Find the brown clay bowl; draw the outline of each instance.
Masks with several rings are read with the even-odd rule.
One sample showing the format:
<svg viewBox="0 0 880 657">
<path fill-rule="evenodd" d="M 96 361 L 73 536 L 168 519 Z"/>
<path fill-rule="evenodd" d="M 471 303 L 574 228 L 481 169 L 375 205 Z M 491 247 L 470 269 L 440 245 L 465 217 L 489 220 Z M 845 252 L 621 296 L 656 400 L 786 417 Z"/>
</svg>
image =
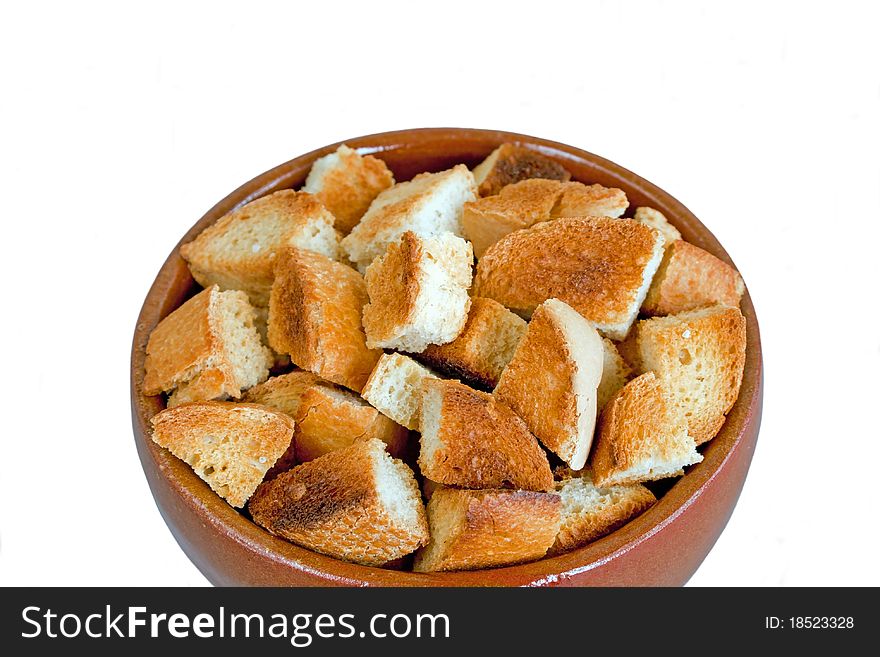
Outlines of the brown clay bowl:
<svg viewBox="0 0 880 657">
<path fill-rule="evenodd" d="M 149 419 L 165 406 L 161 397 L 144 396 L 142 389 L 145 345 L 154 326 L 195 291 L 194 283 L 176 247 L 163 265 L 147 295 L 134 333 L 131 366 L 131 393 L 134 436 L 142 465 L 157 505 L 178 543 L 201 572 L 215 585 L 340 586 L 578 586 L 683 585 L 697 569 L 727 523 L 742 488 L 757 440 L 762 405 L 762 358 L 757 319 L 748 292 L 741 301 L 747 322 L 748 343 L 744 376 L 740 395 L 719 435 L 703 448 L 704 460 L 675 482 L 650 510 L 612 534 L 574 552 L 522 565 L 481 571 L 423 574 L 367 567 L 343 562 L 302 548 L 268 534 L 215 495 L 187 465 L 153 443 L 149 437 Z M 442 128 L 391 132 L 345 140 L 348 145 L 384 159 L 399 181 L 421 172 L 441 170 L 461 162 L 473 167 L 501 142 L 521 142 L 565 164 L 576 180 L 623 188 L 633 207 L 648 205 L 661 210 L 689 241 L 730 263 L 730 258 L 709 230 L 683 205 L 663 190 L 608 160 L 570 146 L 518 134 L 484 130 Z M 296 158 L 246 182 L 206 213 L 180 240 L 187 242 L 225 213 L 242 204 L 273 191 L 301 186 L 314 160 L 336 149 L 337 143 Z"/>
</svg>

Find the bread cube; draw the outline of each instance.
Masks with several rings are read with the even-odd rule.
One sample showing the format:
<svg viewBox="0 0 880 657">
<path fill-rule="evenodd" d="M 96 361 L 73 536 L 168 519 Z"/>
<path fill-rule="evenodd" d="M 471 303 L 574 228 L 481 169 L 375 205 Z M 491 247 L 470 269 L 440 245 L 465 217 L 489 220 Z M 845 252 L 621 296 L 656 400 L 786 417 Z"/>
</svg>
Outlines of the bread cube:
<svg viewBox="0 0 880 657">
<path fill-rule="evenodd" d="M 421 237 L 408 230 L 367 268 L 366 287 L 371 302 L 363 308 L 363 321 L 368 347 L 397 349 L 410 352 L 421 352 L 430 344 L 445 344 L 455 339 L 463 331 L 471 301 L 468 292 L 472 277 L 472 249 L 466 241 L 447 232 L 433 237 Z"/>
<path fill-rule="evenodd" d="M 423 476 L 441 484 L 471 488 L 497 488 L 510 487 L 529 490 L 548 490 L 553 487 L 553 481 L 547 457 L 520 417 L 492 396 L 457 382 L 429 378 L 423 381 L 420 424 L 421 446 L 418 462 Z"/>
<path fill-rule="evenodd" d="M 568 181 L 572 175 L 561 164 L 529 148 L 509 143 L 505 143 L 496 148 L 485 160 L 474 168 L 473 173 L 480 196 L 488 196 L 499 193 L 505 186 L 529 179 L 550 179 L 562 181 Z"/>
<path fill-rule="evenodd" d="M 190 465 L 198 476 L 234 507 L 243 507 L 271 467 L 290 445 L 294 431 L 294 421 L 285 414 L 260 405 L 223 402 L 195 402 L 164 410 L 151 419 L 153 441 Z"/>
<path fill-rule="evenodd" d="M 658 232 L 630 219 L 599 217 L 555 219 L 509 234 L 491 246 L 477 264 L 472 295 L 492 298 L 524 317 L 529 317 L 538 305 L 550 298 L 556 298 L 570 305 L 607 337 L 617 340 L 624 338 L 636 316 L 663 254 L 663 238 Z"/>
<path fill-rule="evenodd" d="M 611 533 L 645 511 L 656 502 L 656 498 L 645 486 L 638 484 L 623 486 L 597 487 L 589 467 L 577 472 L 563 468 L 557 472 L 556 490 L 561 496 L 561 526 L 554 543 L 548 552 L 548 557 L 574 550 Z"/>
<path fill-rule="evenodd" d="M 461 216 L 464 203 L 476 198 L 476 190 L 472 174 L 464 165 L 457 165 L 451 169 L 436 173 L 421 173 L 410 181 L 398 183 L 380 193 L 372 203 L 363 218 L 341 242 L 341 247 L 362 274 L 373 260 L 383 254 L 389 245 L 398 241 L 401 235 L 408 231 L 426 237 L 448 232 L 461 236 Z"/>
<path fill-rule="evenodd" d="M 472 242 L 475 256 L 479 259 L 490 246 L 508 234 L 551 218 L 551 213 L 562 192 L 562 185 L 559 181 L 536 178 L 523 181 L 503 187 L 498 193 L 466 203 L 463 208 L 462 225 L 464 236 Z"/>
<path fill-rule="evenodd" d="M 281 190 L 253 201 L 225 215 L 198 235 L 195 240 L 180 247 L 180 254 L 186 261 L 195 280 L 205 287 L 216 284 L 223 290 L 236 289 L 245 291 L 255 306 L 267 306 L 274 275 L 275 261 L 280 250 L 290 246 L 313 251 L 334 259 L 340 258 L 339 236 L 334 227 L 334 217 L 313 195 L 291 190 Z"/>
<path fill-rule="evenodd" d="M 596 486 L 603 487 L 624 485 L 682 475 L 684 467 L 700 462 L 704 458 L 696 450 L 696 444 L 688 434 L 685 419 L 665 396 L 663 387 L 653 372 L 647 372 L 627 383 L 608 403 L 600 417 L 593 451 L 590 462 Z"/>
<path fill-rule="evenodd" d="M 348 234 L 360 220 L 376 197 L 380 193 L 394 184 L 394 176 L 382 160 L 370 155 L 361 156 L 358 152 L 343 144 L 334 152 L 318 159 L 313 164 L 302 190 L 314 195 L 335 216 L 335 228 L 344 235 Z"/>
<path fill-rule="evenodd" d="M 602 338 L 603 348 L 603 360 L 602 375 L 597 392 L 597 412 L 600 413 L 611 398 L 618 391 L 628 382 L 632 374 L 632 369 L 618 351 L 614 343 L 606 338 Z"/>
<path fill-rule="evenodd" d="M 430 543 L 417 553 L 413 569 L 417 572 L 468 570 L 497 567 L 533 561 L 544 556 L 556 537 L 560 524 L 560 497 L 554 493 L 501 490 L 465 490 L 443 488 L 433 491 L 427 510 L 430 527 Z"/>
<path fill-rule="evenodd" d="M 332 382 L 360 392 L 382 352 L 368 348 L 361 322 L 362 309 L 368 298 L 363 278 L 351 268 L 320 254 L 288 247 L 279 253 L 276 265 L 276 274 L 270 297 L 268 334 L 270 346 L 279 353 L 288 354 L 294 364 Z"/>
<path fill-rule="evenodd" d="M 667 317 L 659 317 L 640 321 L 637 325 L 635 338 L 639 371 L 653 371 L 667 390 L 671 403 L 686 419 L 688 434 L 699 444 L 705 443 L 717 434 L 738 397 L 744 370 L 746 346 L 746 321 L 737 307 L 714 306 Z"/>
<path fill-rule="evenodd" d="M 579 314 L 568 305 L 556 299 L 549 299 L 538 307 L 512 359 L 502 374 L 493 395 L 523 418 L 530 431 L 548 448 L 575 470 L 584 467 L 592 442 L 597 410 L 597 390 L 602 377 L 604 354 L 602 340 L 596 330 Z"/>
<path fill-rule="evenodd" d="M 164 392 L 169 393 L 168 407 L 188 402 L 240 397 L 242 391 L 266 379 L 271 361 L 270 352 L 261 343 L 255 324 L 255 312 L 244 293 L 239 291 L 221 291 L 216 284 L 191 298 L 161 321 L 151 333 L 146 349 L 144 391 L 148 396 Z"/>
<path fill-rule="evenodd" d="M 373 439 L 359 441 L 298 466 L 261 485 L 251 499 L 248 508 L 255 522 L 272 533 L 304 547 L 336 558 L 370 566 L 378 566 L 411 553 L 428 541 L 428 526 L 425 511 L 414 475 L 406 464 L 389 456 L 381 439 Z"/>
<path fill-rule="evenodd" d="M 395 353 L 382 354 L 361 393 L 365 399 L 383 414 L 397 423 L 412 430 L 417 430 L 419 426 L 422 382 L 428 378 L 437 378 L 436 374 L 407 356 Z"/>
<path fill-rule="evenodd" d="M 471 298 L 471 307 L 463 330 L 453 341 L 442 345 L 430 345 L 416 357 L 423 362 L 455 378 L 459 377 L 484 387 L 493 388 L 497 384 L 502 372 L 512 358 L 517 346 L 526 331 L 526 322 L 494 300 L 480 297 Z"/>
<path fill-rule="evenodd" d="M 563 184 L 561 194 L 551 212 L 551 219 L 569 217 L 602 216 L 617 218 L 622 215 L 629 205 L 626 195 L 620 188 L 607 188 L 598 184 L 586 185 L 582 183 L 573 181 Z"/>
<path fill-rule="evenodd" d="M 588 186 L 578 182 L 566 182 L 536 178 L 526 180 L 505 186 L 497 194 L 466 203 L 462 215 L 462 224 L 465 237 L 471 241 L 477 258 L 481 258 L 488 248 L 507 234 L 553 219 L 570 217 L 599 216 L 619 217 L 629 204 L 622 190 L 595 185 Z"/>
<path fill-rule="evenodd" d="M 285 413 L 296 421 L 296 431 L 291 446 L 268 475 L 274 476 L 300 462 L 306 462 L 322 455 L 348 446 L 358 439 L 374 437 L 384 441 L 391 456 L 400 457 L 408 437 L 408 431 L 375 409 L 357 395 L 305 371 L 295 371 L 271 378 L 248 391 L 244 397 L 245 401 L 262 404 Z"/>
<path fill-rule="evenodd" d="M 702 249 L 679 239 L 668 246 L 642 305 L 642 312 L 648 315 L 669 315 L 717 304 L 738 306 L 744 291 L 744 284 L 738 272 L 731 266 Z"/>
</svg>

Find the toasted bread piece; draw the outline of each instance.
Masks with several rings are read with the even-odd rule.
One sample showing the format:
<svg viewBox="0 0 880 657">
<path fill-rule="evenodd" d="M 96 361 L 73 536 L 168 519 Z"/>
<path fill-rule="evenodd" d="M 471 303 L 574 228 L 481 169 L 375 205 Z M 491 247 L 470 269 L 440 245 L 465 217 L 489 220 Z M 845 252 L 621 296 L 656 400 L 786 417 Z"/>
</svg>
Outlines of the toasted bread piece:
<svg viewBox="0 0 880 657">
<path fill-rule="evenodd" d="M 600 417 L 591 463 L 595 484 L 600 487 L 632 484 L 682 475 L 684 467 L 702 461 L 702 456 L 697 452 L 694 440 L 688 435 L 686 422 L 664 395 L 664 388 L 652 371 L 637 377 L 625 385 L 608 403 Z"/>
<path fill-rule="evenodd" d="M 501 490 L 464 490 L 444 488 L 434 491 L 428 504 L 428 515 L 431 539 L 427 546 L 417 553 L 413 568 L 417 572 L 464 570 L 496 567 L 532 561 L 543 557 L 554 541 L 560 525 L 561 498 L 555 493 Z"/>
<path fill-rule="evenodd" d="M 445 344 L 455 339 L 464 328 L 470 305 L 468 290 L 471 284 L 473 256 L 470 243 L 449 233 L 424 238 L 408 230 L 367 268 L 365 280 L 370 302 L 363 308 L 363 323 L 369 348 L 390 348 L 419 353 L 430 344 Z"/>
<path fill-rule="evenodd" d="M 579 314 L 568 305 L 556 299 L 549 299 L 536 310 L 512 359 L 503 372 L 494 393 L 495 397 L 515 411 L 543 444 L 576 470 L 584 466 L 592 443 L 597 411 L 597 390 L 602 376 L 604 355 L 602 340 L 596 330 Z"/>
<path fill-rule="evenodd" d="M 526 331 L 526 322 L 494 300 L 480 297 L 471 298 L 471 305 L 466 324 L 457 338 L 451 342 L 441 345 L 430 345 L 416 358 L 444 373 L 490 388 L 494 388 Z"/>
<path fill-rule="evenodd" d="M 371 566 L 377 566 L 409 554 L 428 541 L 428 526 L 425 511 L 414 475 L 406 464 L 389 456 L 382 441 L 375 438 L 357 441 L 351 445 L 298 466 L 261 485 L 251 499 L 248 508 L 255 522 L 272 533 L 302 546 L 340 559 Z"/>
<path fill-rule="evenodd" d="M 296 423 L 296 432 L 291 447 L 269 475 L 274 475 L 293 466 L 297 462 L 306 462 L 329 452 L 346 447 L 361 438 L 378 438 L 384 442 L 391 456 L 400 457 L 408 438 L 408 431 L 375 409 L 358 396 L 309 372 L 295 371 L 274 377 L 248 391 L 243 400 L 265 405 L 288 414 Z"/>
<path fill-rule="evenodd" d="M 462 224 L 465 237 L 473 243 L 475 256 L 480 258 L 490 246 L 509 233 L 530 227 L 535 224 L 557 218 L 595 216 L 619 217 L 629 205 L 623 190 L 595 185 L 588 186 L 578 182 L 565 182 L 537 178 L 522 181 L 506 186 L 497 194 L 466 203 L 462 215 Z"/>
<path fill-rule="evenodd" d="M 711 254 L 689 243 L 679 240 L 667 246 L 662 260 L 642 305 L 642 312 L 651 316 L 673 314 L 717 304 L 738 306 L 744 291 L 744 284 L 740 275 L 734 268 Z"/>
<path fill-rule="evenodd" d="M 546 455 L 521 418 L 491 395 L 473 389 L 459 382 L 427 378 L 422 383 L 422 402 L 420 422 L 421 446 L 418 462 L 423 476 L 439 483 L 470 488 L 499 488 L 510 487 L 529 490 L 549 490 L 553 487 L 552 475 Z"/>
<path fill-rule="evenodd" d="M 187 463 L 215 492 L 237 508 L 244 506 L 268 471 L 289 446 L 294 434 L 294 421 L 285 414 L 260 405 L 225 402 L 196 402 L 182 405 L 162 411 L 151 419 L 153 441 Z"/>
<path fill-rule="evenodd" d="M 362 156 L 356 151 L 343 144 L 335 152 L 318 159 L 313 164 L 302 190 L 315 195 L 335 217 L 335 228 L 346 236 L 360 220 L 378 194 L 394 184 L 394 176 L 383 161 L 370 155 Z"/>
<path fill-rule="evenodd" d="M 613 395 L 625 385 L 632 375 L 632 369 L 618 351 L 613 342 L 603 337 L 603 362 L 602 375 L 597 392 L 597 412 L 600 413 Z"/>
<path fill-rule="evenodd" d="M 602 216 L 616 218 L 621 216 L 629 205 L 625 192 L 617 188 L 607 188 L 598 184 L 587 185 L 574 181 L 563 184 L 562 192 L 551 212 L 551 219 L 569 217 Z"/>
<path fill-rule="evenodd" d="M 361 220 L 342 241 L 341 245 L 347 255 L 362 273 L 373 260 L 382 254 L 389 245 L 397 241 L 404 232 L 411 231 L 421 236 L 430 236 L 448 232 L 461 236 L 461 217 L 463 204 L 476 198 L 476 189 L 471 172 L 463 165 L 457 165 L 451 169 L 436 173 L 421 173 L 408 182 L 398 183 L 377 196 Z"/>
<path fill-rule="evenodd" d="M 469 202 L 464 205 L 462 215 L 462 225 L 464 236 L 472 242 L 475 256 L 479 259 L 491 245 L 510 233 L 550 219 L 553 210 L 563 192 L 563 184 L 557 180 L 550 180 L 537 178 L 525 180 L 503 187 L 499 193 Z"/>
<path fill-rule="evenodd" d="M 686 418 L 688 433 L 699 445 L 716 436 L 738 396 L 744 371 L 746 342 L 746 321 L 737 307 L 715 306 L 675 315 L 642 320 L 636 326 L 636 339 L 640 371 L 653 371 L 668 392 L 671 402 Z"/>
<path fill-rule="evenodd" d="M 568 181 L 572 175 L 561 164 L 528 148 L 510 143 L 505 143 L 496 148 L 483 162 L 474 168 L 473 173 L 481 197 L 496 194 L 504 187 L 528 179 L 538 178 Z"/>
<path fill-rule="evenodd" d="M 362 391 L 362 396 L 383 414 L 408 429 L 417 430 L 419 426 L 422 382 L 427 378 L 437 378 L 436 374 L 407 356 L 395 352 L 381 356 Z"/>
<path fill-rule="evenodd" d="M 204 368 L 190 380 L 180 385 L 167 395 L 166 408 L 173 408 L 182 404 L 213 400 L 227 400 L 232 396 L 227 393 L 228 375 L 223 369 L 211 367 Z"/>
<path fill-rule="evenodd" d="M 220 291 L 216 284 L 194 296 L 162 320 L 151 333 L 146 349 L 144 391 L 148 396 L 166 392 L 170 393 L 168 405 L 230 397 L 238 398 L 242 391 L 266 379 L 271 359 L 270 351 L 262 346 L 255 324 L 255 313 L 245 294 L 239 291 Z"/>
<path fill-rule="evenodd" d="M 554 297 L 569 304 L 608 338 L 623 339 L 635 318 L 663 254 L 663 238 L 658 232 L 632 220 L 600 217 L 558 219 L 507 235 L 489 248 L 477 264 L 473 295 L 492 298 L 527 318 L 540 303 Z"/>
<path fill-rule="evenodd" d="M 293 363 L 330 381 L 360 392 L 382 352 L 368 348 L 361 322 L 361 311 L 368 299 L 364 279 L 351 268 L 319 254 L 288 247 L 278 254 L 277 271 L 270 298 L 268 335 L 270 345 L 276 352 L 289 354 Z"/>
<path fill-rule="evenodd" d="M 247 292 L 252 304 L 266 307 L 274 275 L 275 258 L 282 248 L 292 246 L 317 252 L 334 259 L 340 258 L 339 236 L 334 227 L 334 217 L 313 195 L 291 190 L 281 190 L 251 202 L 225 215 L 198 235 L 195 240 L 180 247 L 180 254 L 187 262 L 194 279 L 205 287 L 216 284 L 222 289 L 238 289 Z"/>
<path fill-rule="evenodd" d="M 589 468 L 576 472 L 564 468 L 557 470 L 556 491 L 560 494 L 562 506 L 560 530 L 553 545 L 548 552 L 549 557 L 581 547 L 610 533 L 622 526 L 654 504 L 657 498 L 642 484 L 624 486 L 597 487 Z"/>
<path fill-rule="evenodd" d="M 663 234 L 667 247 L 673 242 L 682 239 L 680 232 L 672 225 L 662 213 L 655 209 L 648 207 L 638 207 L 634 213 L 633 219 L 657 230 Z"/>
</svg>

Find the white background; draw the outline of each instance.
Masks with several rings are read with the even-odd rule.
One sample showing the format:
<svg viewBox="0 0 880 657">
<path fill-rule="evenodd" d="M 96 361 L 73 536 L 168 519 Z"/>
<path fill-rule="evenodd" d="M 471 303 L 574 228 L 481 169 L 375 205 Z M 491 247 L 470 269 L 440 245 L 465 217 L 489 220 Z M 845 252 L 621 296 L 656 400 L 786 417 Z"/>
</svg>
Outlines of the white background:
<svg viewBox="0 0 880 657">
<path fill-rule="evenodd" d="M 445 1 L 437 3 L 143 3 L 141 10 L 118 3 L 4 3 L 0 20 L 2 208 L 0 235 L 3 294 L 0 352 L 4 385 L 0 464 L 0 583 L 28 585 L 205 585 L 205 580 L 177 547 L 153 503 L 131 439 L 129 400 L 129 347 L 138 311 L 155 273 L 182 233 L 219 199 L 252 176 L 303 152 L 348 137 L 405 127 L 459 126 L 507 129 L 565 142 L 605 156 L 662 186 L 693 210 L 729 250 L 750 288 L 761 323 L 766 372 L 763 425 L 751 472 L 731 522 L 691 585 L 878 585 L 878 506 L 880 334 L 878 243 L 880 236 L 880 53 L 871 3 L 635 3 L 485 3 Z"/>
</svg>

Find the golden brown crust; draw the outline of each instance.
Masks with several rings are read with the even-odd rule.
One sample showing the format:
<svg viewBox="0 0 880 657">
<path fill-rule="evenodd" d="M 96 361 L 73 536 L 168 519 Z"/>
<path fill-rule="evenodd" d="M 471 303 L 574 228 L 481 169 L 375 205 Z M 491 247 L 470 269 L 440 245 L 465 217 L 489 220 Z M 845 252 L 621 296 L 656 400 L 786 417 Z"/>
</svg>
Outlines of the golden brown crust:
<svg viewBox="0 0 880 657">
<path fill-rule="evenodd" d="M 489 249 L 477 264 L 473 295 L 491 297 L 521 315 L 529 316 L 539 304 L 550 298 L 556 298 L 569 304 L 601 331 L 609 332 L 608 327 L 624 324 L 631 318 L 633 304 L 639 301 L 638 297 L 646 270 L 658 255 L 657 247 L 660 237 L 654 230 L 631 220 L 600 217 L 558 219 L 507 235 Z"/>
<path fill-rule="evenodd" d="M 297 443 L 297 461 L 306 462 L 331 451 L 348 446 L 356 440 L 374 438 L 382 440 L 391 456 L 401 457 L 410 432 L 365 402 L 357 405 L 351 393 L 341 390 L 335 396 L 327 386 L 313 386 L 306 391 L 301 399 L 298 427 L 301 431 L 301 438 Z"/>
<path fill-rule="evenodd" d="M 644 446 L 652 440 L 652 436 L 661 436 L 661 428 L 668 424 L 669 410 L 662 394 L 661 385 L 651 371 L 632 380 L 612 397 L 600 417 L 597 429 L 597 436 L 590 463 L 597 485 L 605 486 L 611 474 L 631 468 L 644 458 Z"/>
<path fill-rule="evenodd" d="M 471 306 L 466 324 L 460 335 L 452 342 L 442 345 L 430 345 L 416 357 L 423 362 L 455 377 L 460 377 L 485 387 L 492 388 L 496 385 L 504 368 L 513 356 L 516 347 L 526 330 L 526 322 L 492 299 L 477 297 L 471 299 Z"/>
<path fill-rule="evenodd" d="M 460 235 L 460 221 L 461 205 L 477 195 L 471 172 L 461 163 L 445 171 L 433 173 L 427 172 L 416 175 L 412 180 L 399 183 L 381 193 L 355 228 L 342 240 L 341 245 L 350 259 L 362 271 L 406 230 L 412 230 L 420 234 L 438 234 L 446 230 Z"/>
<path fill-rule="evenodd" d="M 553 545 L 548 552 L 548 556 L 554 556 L 576 549 L 611 533 L 645 511 L 656 502 L 655 496 L 644 485 L 618 486 L 604 488 L 596 487 L 589 467 L 576 473 L 564 467 L 561 471 L 561 480 L 556 482 L 556 489 L 562 497 L 562 518 L 559 532 Z"/>
<path fill-rule="evenodd" d="M 327 454 L 323 457 L 301 465 L 260 486 L 249 505 L 253 520 L 273 533 L 292 539 L 298 533 L 309 529 L 322 527 L 331 519 L 344 517 L 350 509 L 365 508 L 369 511 L 376 502 L 375 482 L 371 472 L 362 473 L 370 457 L 365 444 L 359 442 L 347 449 Z"/>
<path fill-rule="evenodd" d="M 562 192 L 551 212 L 550 218 L 597 216 L 620 217 L 629 205 L 627 198 L 623 190 L 616 188 L 607 188 L 599 184 L 588 185 L 578 182 L 567 182 L 562 187 Z"/>
<path fill-rule="evenodd" d="M 153 395 L 178 389 L 178 394 L 172 394 L 171 406 L 190 401 L 198 401 L 227 396 L 239 397 L 241 391 L 236 383 L 234 369 L 225 351 L 218 323 L 216 306 L 220 292 L 218 286 L 211 286 L 190 299 L 162 320 L 152 332 L 146 348 L 144 390 L 146 394 Z"/>
<path fill-rule="evenodd" d="M 366 287 L 362 277 L 353 269 L 319 254 L 289 247 L 278 254 L 275 279 L 270 299 L 269 324 L 269 343 L 276 352 L 289 354 L 293 363 L 330 381 L 360 392 L 382 352 L 366 348 L 366 339 L 361 323 L 361 311 L 367 300 Z"/>
<path fill-rule="evenodd" d="M 369 300 L 363 311 L 362 321 L 366 333 L 372 342 L 381 342 L 392 339 L 399 332 L 400 327 L 409 323 L 415 311 L 420 289 L 421 265 L 423 254 L 423 242 L 414 232 L 406 231 L 398 242 L 390 244 L 385 253 L 367 269 L 365 279 Z"/>
<path fill-rule="evenodd" d="M 296 430 L 291 449 L 266 476 L 272 477 L 300 462 L 306 462 L 332 451 L 346 447 L 361 438 L 378 438 L 385 443 L 391 456 L 400 457 L 408 437 L 408 431 L 380 413 L 374 408 L 352 393 L 305 371 L 295 371 L 274 377 L 246 392 L 243 400 L 262 404 L 285 413 L 296 421 Z"/>
<path fill-rule="evenodd" d="M 499 193 L 469 202 L 464 205 L 462 216 L 462 225 L 464 236 L 472 242 L 476 258 L 481 257 L 490 246 L 509 233 L 528 227 L 551 218 L 551 213 L 563 191 L 563 184 L 557 180 L 537 179 L 529 179 L 503 187 Z"/>
<path fill-rule="evenodd" d="M 554 493 L 499 490 L 466 490 L 441 488 L 434 491 L 428 504 L 428 514 L 431 531 L 431 542 L 416 554 L 413 570 L 420 572 L 467 570 L 496 567 L 532 561 L 543 557 L 555 539 L 560 523 L 560 497 Z"/>
<path fill-rule="evenodd" d="M 572 433 L 576 431 L 578 417 L 577 400 L 574 388 L 574 379 L 577 367 L 573 360 L 564 331 L 546 307 L 542 305 L 535 312 L 515 355 L 505 370 L 493 394 L 500 401 L 524 419 L 531 432 L 535 434 L 547 448 L 566 459 L 565 452 L 569 449 Z"/>
<path fill-rule="evenodd" d="M 294 434 L 294 421 L 286 415 L 262 405 L 224 402 L 198 402 L 181 405 L 162 411 L 151 419 L 153 441 L 190 465 L 199 476 L 218 494 L 235 507 L 242 507 L 260 483 L 268 470 L 289 446 Z"/>
<path fill-rule="evenodd" d="M 392 352 L 382 355 L 362 391 L 362 396 L 382 413 L 399 424 L 412 430 L 418 430 L 421 400 L 421 382 L 426 377 L 436 377 L 435 373 L 407 356 L 396 352 Z"/>
<path fill-rule="evenodd" d="M 712 439 L 722 427 L 728 413 L 738 397 L 744 371 L 746 344 L 746 321 L 738 307 L 714 306 L 675 315 L 644 320 L 638 323 L 636 330 L 636 340 L 639 352 L 640 370 L 652 369 L 667 389 L 671 401 L 687 419 L 688 432 L 698 445 Z"/>
<path fill-rule="evenodd" d="M 497 154 L 494 164 L 480 183 L 478 189 L 480 196 L 487 196 L 499 193 L 503 187 L 523 180 L 536 178 L 568 181 L 572 174 L 557 162 L 530 149 L 510 143 L 506 143 L 497 148 L 490 157 Z"/>
<path fill-rule="evenodd" d="M 243 401 L 262 404 L 274 408 L 294 418 L 297 413 L 301 396 L 313 386 L 325 385 L 338 389 L 334 384 L 324 381 L 312 372 L 300 370 L 295 370 L 288 373 L 271 377 L 264 382 L 253 387 L 244 394 Z"/>
<path fill-rule="evenodd" d="M 335 226 L 343 235 L 347 235 L 360 220 L 378 194 L 394 184 L 394 176 L 383 161 L 370 155 L 363 156 L 343 145 L 335 152 L 339 159 L 337 165 L 326 170 L 321 178 L 320 189 L 314 194 L 336 218 Z"/>
<path fill-rule="evenodd" d="M 314 195 L 289 190 L 278 191 L 253 201 L 225 215 L 203 231 L 192 241 L 181 246 L 180 254 L 187 262 L 194 278 L 205 287 L 218 283 L 222 289 L 240 289 L 246 291 L 255 305 L 266 305 L 273 279 L 275 260 L 279 250 L 290 244 L 295 235 L 307 225 L 317 221 L 333 224 L 334 218 Z M 265 221 L 272 224 L 272 229 L 255 228 Z M 232 235 L 241 232 L 239 239 L 226 243 Z M 254 225 L 254 233 L 242 229 L 247 225 Z M 247 238 L 250 244 L 238 244 Z"/>
<path fill-rule="evenodd" d="M 168 396 L 166 407 L 171 408 L 186 403 L 221 399 L 230 394 L 231 389 L 226 369 L 212 367 L 203 369 L 191 379 L 178 385 Z"/>
<path fill-rule="evenodd" d="M 443 344 L 455 339 L 464 327 L 471 301 L 468 292 L 472 276 L 472 248 L 466 241 L 449 233 L 424 238 L 408 230 L 366 269 L 366 284 L 370 302 L 364 307 L 362 319 L 368 347 L 395 349 L 419 353 L 430 344 Z"/>
<path fill-rule="evenodd" d="M 462 216 L 462 225 L 465 237 L 472 241 L 476 257 L 481 257 L 490 246 L 508 234 L 552 219 L 591 216 L 619 217 L 626 210 L 628 203 L 624 192 L 616 188 L 606 188 L 597 184 L 588 186 L 581 183 L 534 178 L 507 185 L 498 193 L 465 204 Z"/>
<path fill-rule="evenodd" d="M 408 501 L 419 509 L 418 517 L 411 523 L 404 522 L 389 509 L 380 496 L 376 460 L 385 457 L 384 444 L 377 440 L 360 440 L 345 448 L 329 453 L 307 463 L 298 466 L 261 485 L 251 499 L 248 508 L 255 522 L 272 533 L 308 548 L 331 556 L 363 564 L 376 566 L 408 554 L 428 541 L 428 529 L 418 487 L 411 471 L 400 461 L 394 462 L 400 483 L 406 490 Z"/>
<path fill-rule="evenodd" d="M 186 374 L 208 360 L 218 349 L 218 338 L 211 328 L 210 315 L 211 296 L 219 290 L 214 287 L 204 290 L 190 299 L 162 320 L 151 333 L 146 349 L 144 391 L 148 396 L 171 390 L 187 378 Z"/>
<path fill-rule="evenodd" d="M 738 306 L 744 290 L 742 278 L 734 268 L 702 249 L 679 239 L 666 247 L 663 259 L 654 278 L 642 307 L 644 313 L 652 316 L 674 314 L 715 304 Z"/>
<path fill-rule="evenodd" d="M 599 419 L 595 443 L 590 462 L 597 486 L 623 485 L 683 474 L 682 467 L 700 461 L 701 457 L 694 451 L 694 442 L 687 434 L 685 419 L 675 412 L 665 397 L 662 385 L 652 371 L 637 377 L 628 383 L 608 402 Z"/>
<path fill-rule="evenodd" d="M 472 488 L 499 488 L 510 487 L 529 490 L 550 490 L 554 484 L 546 455 L 521 418 L 491 395 L 473 389 L 456 381 L 427 379 L 422 382 L 424 403 L 427 395 L 434 393 L 440 396 L 439 419 L 432 430 L 426 422 L 424 404 L 421 420 L 422 442 L 419 458 L 419 465 L 424 476 L 442 484 Z"/>
</svg>

